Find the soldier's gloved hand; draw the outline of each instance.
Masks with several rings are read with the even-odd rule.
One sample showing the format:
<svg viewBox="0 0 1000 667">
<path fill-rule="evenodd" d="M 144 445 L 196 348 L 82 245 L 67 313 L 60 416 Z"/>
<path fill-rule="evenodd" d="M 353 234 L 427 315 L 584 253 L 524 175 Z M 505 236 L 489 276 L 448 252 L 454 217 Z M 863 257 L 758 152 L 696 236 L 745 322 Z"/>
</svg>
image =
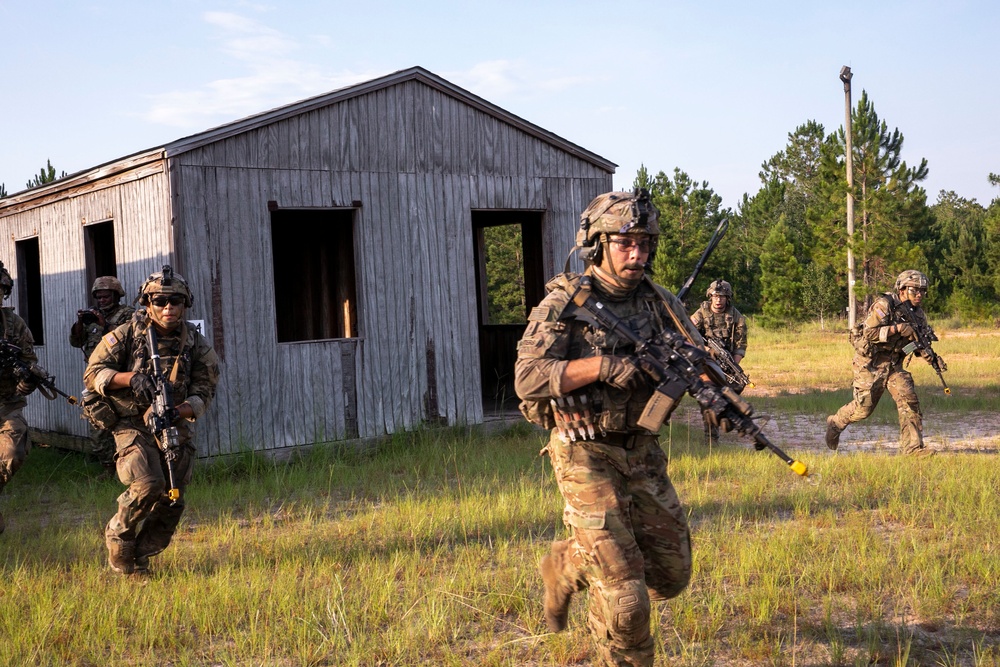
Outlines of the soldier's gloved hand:
<svg viewBox="0 0 1000 667">
<path fill-rule="evenodd" d="M 913 327 L 908 323 L 900 323 L 895 326 L 897 334 L 905 338 L 913 339 L 915 337 L 915 333 Z"/>
<path fill-rule="evenodd" d="M 941 356 L 937 356 L 936 359 L 938 368 L 942 373 L 948 371 L 947 365 Z"/>
<path fill-rule="evenodd" d="M 25 378 L 18 381 L 16 388 L 16 393 L 22 396 L 26 396 L 32 393 L 37 388 L 37 382 L 32 378 Z"/>
<path fill-rule="evenodd" d="M 155 385 L 149 376 L 142 373 L 134 373 L 130 380 L 130 387 L 135 397 L 143 404 L 152 404 L 155 399 Z"/>
<path fill-rule="evenodd" d="M 157 425 L 155 416 L 152 405 L 144 412 L 143 420 L 150 432 L 155 432 Z M 173 408 L 167 416 L 167 426 L 171 425 L 180 417 L 179 412 L 176 408 Z"/>
<path fill-rule="evenodd" d="M 625 391 L 630 391 L 636 388 L 643 380 L 643 374 L 634 357 L 614 355 L 601 356 L 601 365 L 598 379 L 606 384 Z"/>
</svg>

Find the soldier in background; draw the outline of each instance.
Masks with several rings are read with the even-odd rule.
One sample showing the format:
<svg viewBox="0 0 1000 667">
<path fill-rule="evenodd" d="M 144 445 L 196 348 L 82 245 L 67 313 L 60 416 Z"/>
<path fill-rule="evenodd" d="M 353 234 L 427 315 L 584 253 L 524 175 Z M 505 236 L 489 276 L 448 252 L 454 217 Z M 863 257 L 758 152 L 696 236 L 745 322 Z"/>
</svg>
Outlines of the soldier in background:
<svg viewBox="0 0 1000 667">
<path fill-rule="evenodd" d="M 914 325 L 901 314 L 901 303 L 908 301 L 917 321 L 915 326 L 922 328 L 928 340 L 937 340 L 920 306 L 927 293 L 928 279 L 922 272 L 907 269 L 899 275 L 894 286 L 894 292 L 882 294 L 875 299 L 865 319 L 855 331 L 851 332 L 851 341 L 856 350 L 853 360 L 853 400 L 827 418 L 826 444 L 832 450 L 838 449 L 840 435 L 848 425 L 869 418 L 887 389 L 897 406 L 900 430 L 899 445 L 901 452 L 918 456 L 934 455 L 934 450 L 925 447 L 922 436 L 922 415 L 912 376 L 902 365 L 907 353 L 904 349 L 915 337 Z M 937 357 L 942 372 L 947 369 L 942 359 Z"/>
<path fill-rule="evenodd" d="M 705 339 L 714 338 L 731 355 L 734 362 L 739 365 L 746 354 L 747 342 L 747 327 L 745 318 L 732 304 L 733 292 L 731 284 L 722 279 L 711 282 L 706 294 L 709 300 L 704 302 L 691 316 L 691 321 Z M 715 444 L 719 437 L 718 427 L 705 418 L 704 423 L 704 435 L 706 444 Z M 746 385 L 732 387 L 740 394 Z"/>
<path fill-rule="evenodd" d="M 115 276 L 100 276 L 94 282 L 90 293 L 97 307 L 78 311 L 76 322 L 72 325 L 69 336 L 69 342 L 73 347 L 81 348 L 86 362 L 104 335 L 130 319 L 135 311 L 133 307 L 119 303 L 126 293 L 120 281 Z M 94 453 L 107 472 L 113 472 L 115 447 L 113 438 L 108 431 L 95 429 L 91 425 L 91 438 L 94 444 Z M 85 405 L 97 397 L 93 394 L 85 391 L 83 401 Z"/>
<path fill-rule="evenodd" d="M 105 535 L 109 564 L 114 571 L 124 574 L 149 572 L 149 558 L 163 551 L 169 544 L 184 510 L 184 490 L 191 480 L 195 450 L 193 442 L 195 421 L 203 415 L 214 397 L 219 378 L 218 359 L 209 342 L 183 317 L 193 302 L 192 294 L 186 281 L 167 267 L 151 275 L 140 288 L 139 302 L 145 309 L 103 337 L 91 357 L 84 374 L 85 387 L 102 398 L 88 406 L 86 413 L 95 427 L 111 430 L 115 438 L 117 477 L 128 487 L 118 498 L 118 510 L 106 526 Z M 180 453 L 174 464 L 175 480 L 181 492 L 180 499 L 173 503 L 167 496 L 167 462 L 148 424 L 155 393 L 150 352 L 146 337 L 149 326 L 156 328 L 162 370 L 172 386 L 176 414 L 173 424 L 179 431 Z"/>
<path fill-rule="evenodd" d="M 602 660 L 607 665 L 652 666 L 655 646 L 650 632 L 651 602 L 673 598 L 687 586 L 691 571 L 691 546 L 686 516 L 666 471 L 666 458 L 657 436 L 636 423 L 655 388 L 637 362 L 634 346 L 619 334 L 599 328 L 576 316 L 569 303 L 584 277 L 568 272 L 557 275 L 546 285 L 549 294 L 532 310 L 515 365 L 515 387 L 525 418 L 552 431 L 546 448 L 564 501 L 563 520 L 573 533 L 569 539 L 555 541 L 539 565 L 545 588 L 544 604 L 545 622 L 552 633 L 565 629 L 572 594 L 589 587 L 589 627 Z M 643 189 L 633 193 L 615 192 L 598 196 L 583 213 L 577 242 L 592 288 L 606 308 L 646 338 L 668 329 L 681 332 L 702 343 L 678 299 L 646 277 L 659 237 L 658 212 Z M 564 428 L 571 420 L 577 427 Z"/>
<path fill-rule="evenodd" d="M 28 435 L 28 425 L 23 415 L 23 409 L 26 405 L 25 397 L 34 391 L 38 384 L 31 378 L 19 380 L 11 367 L 0 368 L 0 493 L 24 462 L 30 449 L 30 441 Z M 1 307 L 0 312 L 0 336 L 5 342 L 19 347 L 18 357 L 28 365 L 34 365 L 38 359 L 33 349 L 34 341 L 27 324 L 10 307 Z M 0 261 L 0 288 L 3 300 L 9 299 L 13 286 L 13 279 Z M 5 530 L 5 520 L 0 513 L 0 534 Z"/>
</svg>

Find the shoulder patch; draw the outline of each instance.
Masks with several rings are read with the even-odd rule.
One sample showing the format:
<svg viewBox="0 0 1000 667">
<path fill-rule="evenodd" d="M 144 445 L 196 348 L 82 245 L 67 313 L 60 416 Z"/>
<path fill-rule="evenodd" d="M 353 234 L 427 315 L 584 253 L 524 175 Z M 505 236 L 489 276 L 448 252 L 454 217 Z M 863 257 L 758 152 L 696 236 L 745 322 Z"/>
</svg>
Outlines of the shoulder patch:
<svg viewBox="0 0 1000 667">
<path fill-rule="evenodd" d="M 528 321 L 535 321 L 542 322 L 555 320 L 555 318 L 550 318 L 552 312 L 552 308 L 545 306 L 535 306 L 531 311 L 528 317 Z"/>
<path fill-rule="evenodd" d="M 110 332 L 101 338 L 109 348 L 113 348 L 115 346 L 119 343 L 119 339 L 115 336 L 114 332 Z"/>
</svg>

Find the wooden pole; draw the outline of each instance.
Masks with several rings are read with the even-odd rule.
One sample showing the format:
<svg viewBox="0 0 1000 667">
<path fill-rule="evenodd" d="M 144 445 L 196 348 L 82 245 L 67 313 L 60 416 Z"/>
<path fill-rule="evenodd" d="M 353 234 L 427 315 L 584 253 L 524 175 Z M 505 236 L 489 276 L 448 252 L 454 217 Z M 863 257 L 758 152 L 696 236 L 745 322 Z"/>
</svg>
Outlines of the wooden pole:
<svg viewBox="0 0 1000 667">
<path fill-rule="evenodd" d="M 854 223 L 853 168 L 851 82 L 852 74 L 850 66 L 843 66 L 840 72 L 840 78 L 844 84 L 845 98 L 845 105 L 846 173 L 848 188 L 846 207 L 848 243 L 847 248 L 848 302 L 848 329 L 853 329 L 856 323 L 857 307 L 855 288 L 855 266 L 853 250 Z"/>
</svg>

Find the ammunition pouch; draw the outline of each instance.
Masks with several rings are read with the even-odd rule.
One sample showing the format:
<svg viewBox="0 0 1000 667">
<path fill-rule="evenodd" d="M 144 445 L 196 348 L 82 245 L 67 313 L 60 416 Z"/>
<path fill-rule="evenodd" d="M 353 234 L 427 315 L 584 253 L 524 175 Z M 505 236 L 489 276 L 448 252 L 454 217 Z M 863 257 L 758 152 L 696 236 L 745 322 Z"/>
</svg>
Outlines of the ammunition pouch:
<svg viewBox="0 0 1000 667">
<path fill-rule="evenodd" d="M 83 397 L 82 406 L 82 411 L 85 418 L 98 430 L 109 430 L 121 419 L 112 406 L 109 400 L 95 392 L 85 392 Z"/>
<path fill-rule="evenodd" d="M 863 336 L 863 323 L 858 322 L 848 333 L 849 341 L 859 355 L 866 357 L 871 356 L 872 344 Z"/>
<path fill-rule="evenodd" d="M 595 440 L 598 436 L 604 434 L 605 430 L 598 422 L 593 403 L 585 390 L 562 397 L 553 399 L 550 402 L 557 432 L 564 442 L 570 442 L 580 440 Z"/>
<path fill-rule="evenodd" d="M 519 408 L 526 420 L 546 430 L 553 429 L 556 425 L 551 406 L 549 401 L 539 400 L 525 400 L 520 403 Z"/>
</svg>

